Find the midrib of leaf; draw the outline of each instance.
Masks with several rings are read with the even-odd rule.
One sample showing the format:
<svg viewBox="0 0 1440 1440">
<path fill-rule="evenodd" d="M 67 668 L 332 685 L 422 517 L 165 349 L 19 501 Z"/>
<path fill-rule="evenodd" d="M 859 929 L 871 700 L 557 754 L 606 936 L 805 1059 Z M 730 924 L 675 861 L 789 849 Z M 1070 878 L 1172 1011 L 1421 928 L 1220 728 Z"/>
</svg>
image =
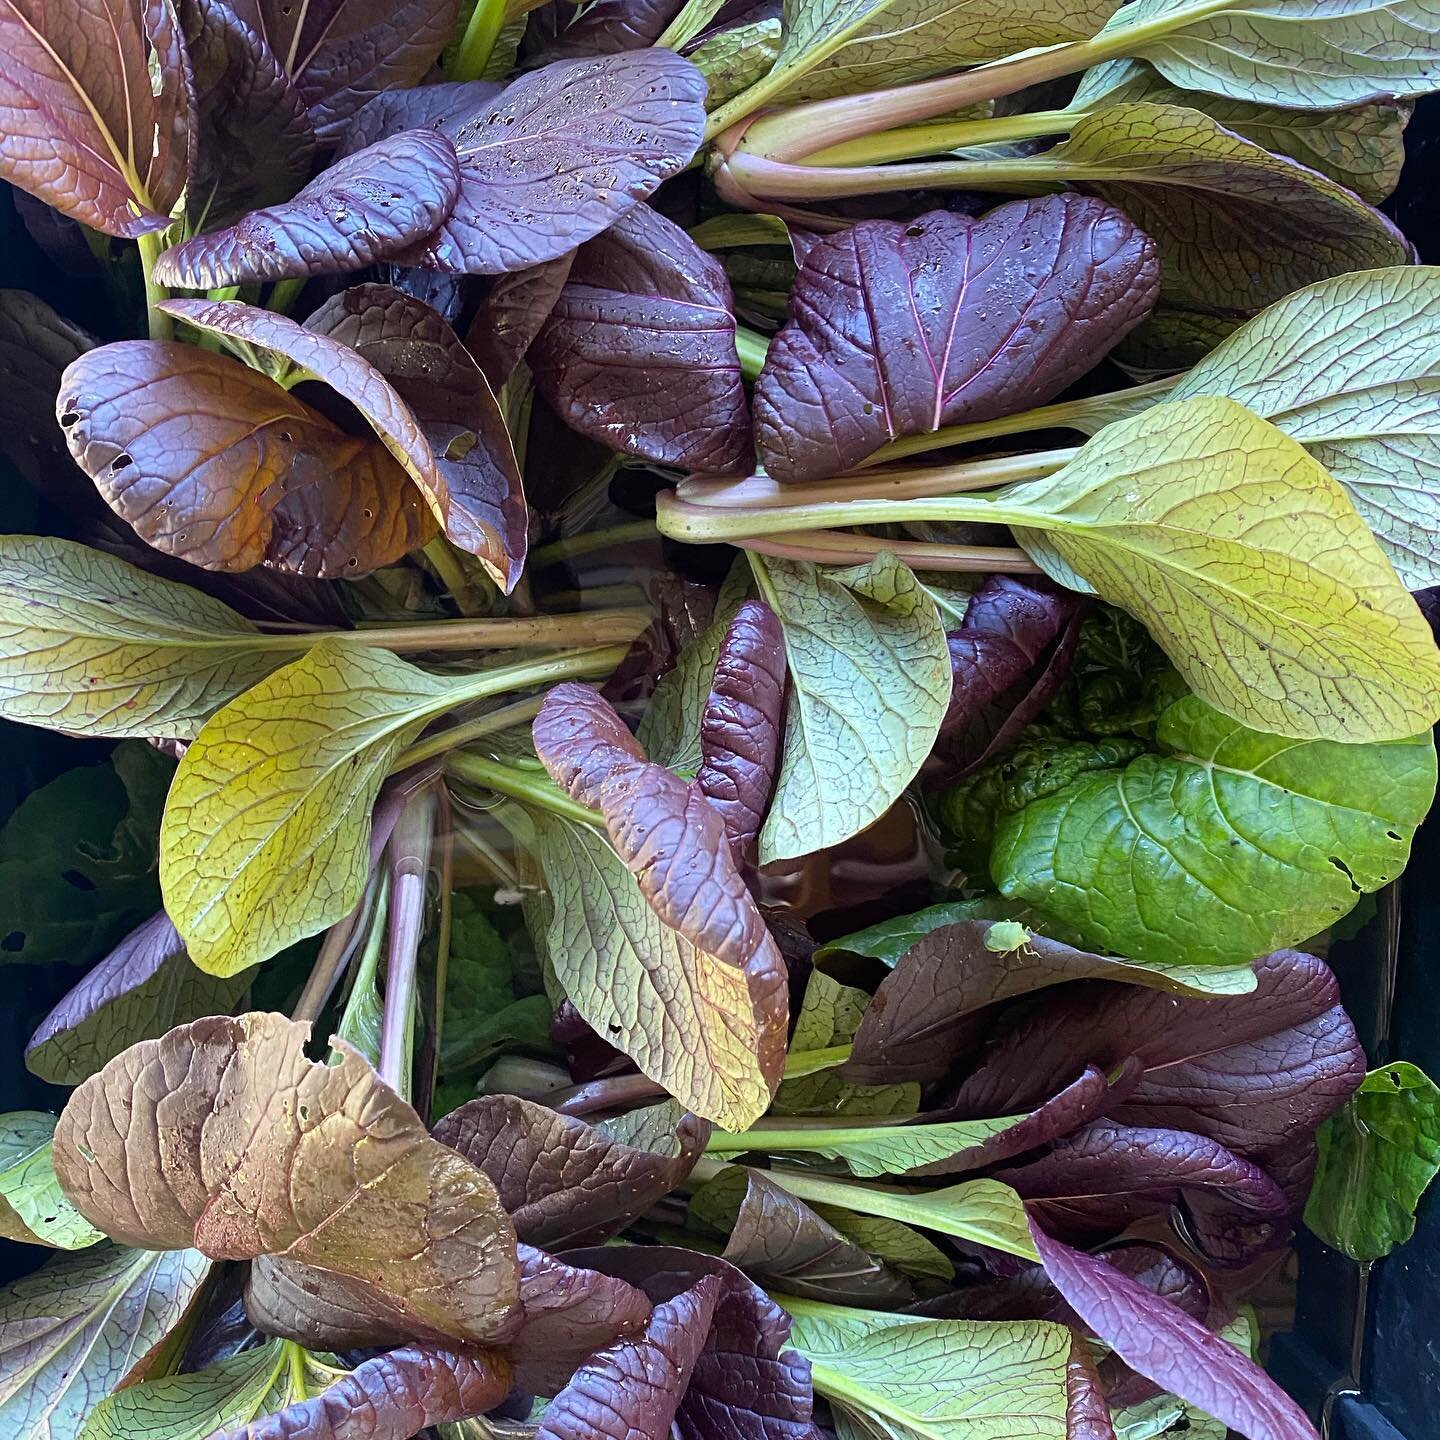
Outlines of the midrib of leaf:
<svg viewBox="0 0 1440 1440">
<path fill-rule="evenodd" d="M 931 1426 L 920 1416 L 887 1399 L 884 1395 L 862 1386 L 837 1369 L 811 1357 L 809 1350 L 800 1351 L 810 1361 L 812 1382 L 816 1390 L 830 1398 L 848 1402 L 855 1408 L 873 1412 L 904 1426 L 907 1430 L 928 1440 L 948 1440 L 945 1431 Z"/>
</svg>

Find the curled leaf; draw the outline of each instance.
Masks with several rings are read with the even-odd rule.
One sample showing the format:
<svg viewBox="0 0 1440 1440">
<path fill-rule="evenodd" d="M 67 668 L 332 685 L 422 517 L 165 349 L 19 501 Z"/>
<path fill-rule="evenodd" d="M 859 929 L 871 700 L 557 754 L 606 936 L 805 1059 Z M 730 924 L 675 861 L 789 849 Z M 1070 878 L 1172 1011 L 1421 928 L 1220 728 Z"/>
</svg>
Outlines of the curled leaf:
<svg viewBox="0 0 1440 1440">
<path fill-rule="evenodd" d="M 568 278 L 574 257 L 568 254 L 528 268 L 496 276 L 489 285 L 465 337 L 465 343 L 494 390 L 503 385 L 525 355 L 555 305 Z"/>
<path fill-rule="evenodd" d="M 106 502 L 154 547 L 209 569 L 243 570 L 259 564 L 321 577 L 358 575 L 399 558 L 434 533 L 431 520 L 400 466 L 379 442 L 350 436 L 274 381 L 234 360 L 186 345 L 130 340 L 101 347 L 78 358 L 65 371 L 57 403 L 57 415 L 76 462 L 93 478 Z"/>
<path fill-rule="evenodd" d="M 978 220 L 938 210 L 911 222 L 865 221 L 813 245 L 790 293 L 790 317 L 772 342 L 755 391 L 756 440 L 765 471 L 779 481 L 804 481 L 840 474 L 891 440 L 957 423 L 981 421 L 1046 402 L 1093 365 L 1149 312 L 1160 278 L 1153 242 L 1120 211 L 1094 198 L 1065 194 L 1007 203 Z"/>
<path fill-rule="evenodd" d="M 508 1094 L 473 1099 L 443 1118 L 434 1129 L 435 1138 L 457 1150 L 490 1177 L 519 1236 L 530 1244 L 557 1248 L 609 1238 L 682 1183 L 701 1154 L 710 1130 L 707 1123 L 669 1103 L 598 1125 L 558 1114 L 542 1105 Z"/>
<path fill-rule="evenodd" d="M 227 228 L 202 234 L 169 249 L 156 261 L 155 274 L 162 284 L 199 291 L 244 283 L 348 272 L 389 258 L 433 231 L 452 210 L 459 191 L 459 167 L 453 148 L 444 137 L 428 130 L 406 131 L 337 161 L 290 200 L 252 212 Z"/>
<path fill-rule="evenodd" d="M 694 243 L 684 231 L 646 205 L 637 205 L 578 252 L 566 282 L 530 350 L 530 363 L 539 391 L 565 423 L 614 449 L 696 472 L 723 472 L 750 468 L 754 445 L 736 345 L 732 290 L 723 266 Z"/>
<path fill-rule="evenodd" d="M 695 779 L 703 794 L 721 814 L 732 855 L 737 865 L 748 859 L 762 825 L 775 783 L 785 699 L 786 669 L 783 632 L 774 612 L 760 601 L 746 601 L 731 620 L 717 657 L 710 692 L 700 723 L 701 763 Z"/>
<path fill-rule="evenodd" d="M 418 1117 L 354 1052 L 341 1048 L 337 1065 L 309 1061 L 302 1050 L 310 1027 L 276 1015 L 252 1014 L 235 1019 L 205 1018 L 133 1046 L 73 1092 L 57 1129 L 56 1172 L 77 1209 L 113 1237 L 151 1249 L 195 1248 L 215 1258 L 245 1259 L 278 1254 L 362 1281 L 411 1314 L 417 1324 L 467 1342 L 493 1341 L 509 1331 L 518 1301 L 513 1232 L 485 1175 L 428 1135 Z"/>
<path fill-rule="evenodd" d="M 4 0 L 0 16 L 0 177 L 56 207 L 64 214 L 106 234 L 131 237 L 163 228 L 186 182 L 192 99 L 183 42 L 170 7 L 159 0 Z"/>
<path fill-rule="evenodd" d="M 348 346 L 377 370 L 409 410 L 429 446 L 431 461 L 417 454 L 411 472 L 451 541 L 478 558 L 507 595 L 519 580 L 527 550 L 528 515 L 520 471 L 503 414 L 485 375 L 447 323 L 429 306 L 385 285 L 363 284 L 343 290 L 307 319 L 305 329 Z"/>
<path fill-rule="evenodd" d="M 84 1220 L 62 1193 L 55 1176 L 51 1156 L 55 1117 L 41 1112 L 19 1111 L 0 1116 L 0 1236 L 23 1243 L 46 1245 L 57 1249 L 78 1250 L 92 1245 L 105 1238 Z"/>
</svg>

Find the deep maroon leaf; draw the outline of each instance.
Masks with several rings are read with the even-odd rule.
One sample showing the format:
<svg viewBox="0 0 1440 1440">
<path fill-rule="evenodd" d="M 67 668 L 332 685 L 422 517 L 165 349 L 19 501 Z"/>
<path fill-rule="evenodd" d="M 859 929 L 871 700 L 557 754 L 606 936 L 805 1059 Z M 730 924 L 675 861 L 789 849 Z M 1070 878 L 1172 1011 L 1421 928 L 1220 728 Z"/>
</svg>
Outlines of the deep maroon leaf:
<svg viewBox="0 0 1440 1440">
<path fill-rule="evenodd" d="M 339 141 L 337 153 L 342 156 L 351 154 L 404 131 L 422 128 L 439 129 L 455 116 L 471 114 L 497 97 L 506 87 L 495 81 L 467 81 L 463 82 L 443 82 L 410 88 L 383 91 L 365 104 L 350 121 Z"/>
<path fill-rule="evenodd" d="M 156 1037 L 175 1025 L 207 1015 L 228 1013 L 248 988 L 250 972 L 229 978 L 210 975 L 192 965 L 180 936 L 163 911 L 133 930 L 61 999 L 36 1029 L 26 1048 L 25 1063 L 32 1072 L 54 1084 L 77 1085 L 135 1041 Z"/>
<path fill-rule="evenodd" d="M 985 1031 L 986 1018 L 976 1013 L 1000 1001 L 1074 980 L 1107 979 L 1127 982 L 1110 990 L 1149 985 L 1165 991 L 1181 989 L 1161 972 L 1131 965 L 1121 959 L 1091 954 L 1034 933 L 1017 950 L 989 949 L 985 943 L 993 921 L 968 920 L 937 927 L 910 947 L 881 984 L 855 1036 L 852 1057 L 842 1074 L 858 1084 L 940 1080 Z M 1036 1106 L 1069 1081 L 1092 1056 L 1082 1046 L 1060 1063 L 1059 1056 L 1027 1090 L 1027 1103 L 977 1110 L 966 1105 L 966 1115 L 998 1115 Z M 1100 1066 L 1110 1069 L 1124 1061 L 1128 1052 L 1121 1049 Z M 1254 996 L 1243 996 L 1234 1003 L 1248 1003 Z"/>
<path fill-rule="evenodd" d="M 445 138 L 425 129 L 404 132 L 345 158 L 323 172 L 291 200 L 247 214 L 233 226 L 197 236 L 164 252 L 155 266 L 161 283 L 193 291 L 235 284 L 350 272 L 397 254 L 433 230 L 450 213 L 459 191 L 459 167 L 453 148 Z"/>
<path fill-rule="evenodd" d="M 130 340 L 92 350 L 69 365 L 62 378 L 56 410 L 73 456 L 110 506 L 152 546 L 207 569 L 244 570 L 261 563 L 300 575 L 352 577 L 392 562 L 434 534 L 432 517 L 402 468 L 378 440 L 352 437 L 275 382 L 237 361 L 187 345 Z"/>
<path fill-rule="evenodd" d="M 457 1150 L 488 1174 L 521 1239 L 531 1244 L 554 1248 L 611 1236 L 684 1181 L 708 1140 L 710 1125 L 670 1104 L 611 1123 L 614 1133 L 514 1096 L 499 1095 L 476 1098 L 444 1117 L 434 1129 L 435 1138 Z"/>
<path fill-rule="evenodd" d="M 264 37 L 275 54 L 281 58 L 309 108 L 321 145 L 335 144 L 351 116 L 379 92 L 417 84 L 424 77 L 456 30 L 460 0 L 249 0 L 231 0 L 238 12 Z"/>
<path fill-rule="evenodd" d="M 766 1177 L 762 1171 L 742 1166 L 726 1171 L 703 1187 L 698 1200 L 703 1219 L 730 1233 L 722 1257 L 763 1283 L 799 1297 L 885 1310 L 914 1300 L 914 1291 L 910 1283 L 845 1236 L 817 1212 Z"/>
<path fill-rule="evenodd" d="M 1031 1203 L 1031 1212 L 1052 1233 L 1081 1239 L 1099 1234 L 1115 1234 L 1147 1215 L 1164 1215 L 1196 1191 L 1217 1191 L 1231 1212 L 1242 1211 L 1255 1221 L 1284 1215 L 1288 1205 L 1283 1191 L 1261 1168 L 1208 1139 L 1189 1132 L 1098 1123 L 1056 1141 L 1048 1155 L 1024 1164 L 1004 1167 L 995 1174 Z"/>
<path fill-rule="evenodd" d="M 1154 243 L 1119 210 L 1093 198 L 1068 193 L 1010 202 L 977 219 L 937 210 L 909 223 L 869 220 L 817 243 L 808 254 L 791 291 L 789 318 L 773 341 L 754 393 L 760 461 L 771 476 L 784 482 L 809 480 L 841 473 L 893 439 L 963 422 L 977 422 L 1045 403 L 1092 366 L 1150 311 L 1159 287 L 1159 266 Z"/>
<path fill-rule="evenodd" d="M 64 275 L 82 280 L 93 281 L 99 273 L 100 260 L 91 248 L 82 225 L 26 191 L 11 187 L 11 199 L 16 212 L 30 238 L 52 264 Z"/>
<path fill-rule="evenodd" d="M 1188 1236 L 1199 1253 L 1220 1265 L 1238 1265 L 1265 1251 L 1278 1249 L 1289 1242 L 1304 1210 L 1314 1178 L 1318 1149 L 1313 1133 L 1302 1133 L 1287 1142 L 1257 1150 L 1252 1157 L 1276 1184 L 1285 1198 L 1285 1210 L 1275 1217 L 1262 1217 L 1236 1207 L 1222 1194 L 1194 1192 L 1187 1196 Z"/>
<path fill-rule="evenodd" d="M 477 556 L 507 595 L 520 578 L 528 546 L 528 516 L 520 471 L 501 409 L 482 371 L 447 323 L 429 306 L 387 286 L 366 283 L 338 293 L 305 322 L 307 329 L 347 345 L 375 367 L 408 407 L 429 445 L 436 469 L 430 483 L 447 535 L 458 547 Z"/>
<path fill-rule="evenodd" d="M 558 415 L 577 431 L 620 451 L 702 473 L 750 468 L 754 442 L 736 347 L 732 292 L 722 265 L 692 242 L 683 230 L 642 204 L 578 252 L 568 280 L 530 350 L 530 363 L 538 389 Z"/>
<path fill-rule="evenodd" d="M 610 54 L 652 47 L 683 7 L 684 0 L 597 0 L 576 13 L 576 17 L 559 34 L 554 43 L 545 49 L 544 59 L 553 60 Z"/>
<path fill-rule="evenodd" d="M 316 148 L 315 136 L 304 101 L 275 54 L 254 27 L 247 24 L 225 0 L 179 0 L 178 15 L 194 73 L 197 127 L 194 158 L 187 188 L 187 211 L 195 227 L 224 223 L 240 213 L 288 199 L 308 178 Z"/>
<path fill-rule="evenodd" d="M 734 860 L 739 866 L 750 858 L 774 789 L 784 713 L 787 668 L 783 633 L 777 617 L 764 602 L 752 600 L 743 603 L 731 621 L 717 657 L 712 685 L 700 722 L 701 764 L 695 780 L 711 804 L 720 812 Z"/>
<path fill-rule="evenodd" d="M 653 1308 L 645 1294 L 623 1280 L 597 1270 L 566 1263 L 541 1250 L 523 1244 L 518 1247 L 522 1325 L 507 1347 L 517 1383 L 535 1394 L 554 1395 L 567 1384 L 577 1369 L 598 1350 L 642 1332 Z"/>
<path fill-rule="evenodd" d="M 1084 601 L 1046 580 L 998 575 L 989 577 L 969 601 L 961 627 L 947 636 L 952 672 L 952 695 L 932 759 L 934 779 L 957 780 L 1008 747 L 1048 704 L 1069 672 L 1084 612 Z"/>
<path fill-rule="evenodd" d="M 521 77 L 495 98 L 469 104 L 433 122 L 454 144 L 461 160 L 461 193 L 453 213 L 433 238 L 410 254 L 411 262 L 459 273 L 492 274 L 524 269 L 567 253 L 607 228 L 687 164 L 700 143 L 704 124 L 704 80 L 691 64 L 668 50 L 650 49 L 590 60 L 562 61 Z"/>
<path fill-rule="evenodd" d="M 810 1366 L 800 1355 L 782 1350 L 792 1325 L 785 1311 L 726 1260 L 685 1249 L 663 1246 L 635 1246 L 582 1250 L 566 1259 L 607 1271 L 642 1289 L 658 1307 L 673 1297 L 696 1293 L 702 1286 L 718 1281 L 720 1289 L 709 1331 L 674 1420 L 677 1440 L 808 1440 L 812 1436 Z"/>
<path fill-rule="evenodd" d="M 698 949 L 745 974 L 752 1010 L 758 1068 L 772 1092 L 781 1078 L 789 1017 L 786 966 L 730 855 L 722 819 L 696 786 L 646 759 L 643 750 L 607 702 L 583 684 L 568 683 L 552 688 L 531 729 L 537 752 L 552 777 L 578 802 L 600 812 L 616 853 L 633 874 L 656 915 Z"/>
<path fill-rule="evenodd" d="M 452 1422 L 488 1412 L 503 1400 L 511 1384 L 510 1366 L 494 1352 L 452 1349 L 427 1345 L 410 1345 L 363 1361 L 353 1371 L 318 1394 L 239 1428 L 216 1433 L 212 1440 L 408 1440 L 427 1426 Z"/>
<path fill-rule="evenodd" d="M 530 268 L 494 277 L 465 336 L 465 343 L 493 387 L 501 387 L 528 350 L 555 305 L 571 271 L 574 255 L 565 255 Z"/>
<path fill-rule="evenodd" d="M 166 0 L 0 0 L 0 177 L 42 199 L 73 219 L 112 235 L 133 236 L 163 228 L 186 182 L 193 97 L 183 42 Z M 158 96 L 151 76 L 159 76 Z"/>
<path fill-rule="evenodd" d="M 654 1308 L 643 1334 L 608 1347 L 595 1354 L 545 1410 L 536 1440 L 668 1440 L 675 1415 L 705 1342 L 723 1289 L 720 1278 L 706 1274 L 697 1284 Z"/>
<path fill-rule="evenodd" d="M 1256 962 L 1257 990 L 1239 997 L 1190 998 L 1101 982 L 1051 997 L 997 1032 L 983 1062 L 962 1085 L 956 1102 L 963 1114 L 1001 1114 L 1037 1101 L 1080 1062 L 1109 1068 L 1133 1054 L 1146 1070 L 1133 1092 L 1109 1113 L 1120 1124 L 1196 1132 L 1250 1159 L 1308 1132 L 1342 1105 L 1363 1077 L 1366 1061 L 1353 1026 L 1341 1007 L 1335 978 L 1320 959 L 1292 951 L 1279 951 Z"/>
<path fill-rule="evenodd" d="M 1032 1223 L 1032 1234 L 1050 1279 L 1090 1329 L 1138 1372 L 1252 1440 L 1315 1440 L 1315 1432 L 1299 1405 L 1246 1356 L 1173 1305 L 1161 1299 L 1098 1258 L 1071 1249 Z"/>
</svg>

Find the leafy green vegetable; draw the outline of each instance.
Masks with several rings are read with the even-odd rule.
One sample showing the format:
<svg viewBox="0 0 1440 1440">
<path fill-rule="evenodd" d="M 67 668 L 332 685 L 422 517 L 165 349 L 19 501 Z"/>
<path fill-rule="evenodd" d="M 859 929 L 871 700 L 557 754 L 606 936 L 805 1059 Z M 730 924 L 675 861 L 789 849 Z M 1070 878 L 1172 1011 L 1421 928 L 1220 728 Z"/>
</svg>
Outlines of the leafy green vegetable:
<svg viewBox="0 0 1440 1440">
<path fill-rule="evenodd" d="M 1330 1117 L 1318 1131 L 1319 1160 L 1305 1215 L 1306 1224 L 1327 1244 L 1356 1260 L 1367 1262 L 1381 1259 L 1414 1234 L 1417 1204 L 1440 1169 L 1440 1088 L 1419 1068 L 1405 1061 L 1373 1069 L 1341 1111 Z"/>
<path fill-rule="evenodd" d="M 147 1363 L 193 1302 L 212 1265 L 195 1250 L 151 1251 L 101 1244 L 76 1254 L 62 1255 L 0 1291 L 0 1429 L 14 1440 L 65 1440 L 78 1435 L 86 1415 L 104 1397 L 130 1379 L 143 1377 Z"/>
<path fill-rule="evenodd" d="M 836 572 L 798 561 L 751 558 L 760 592 L 782 622 L 791 681 L 780 772 L 769 814 L 760 836 L 760 863 L 805 855 L 846 840 L 883 814 L 915 775 L 933 743 L 948 704 L 951 680 L 945 637 L 935 605 L 905 566 L 885 553 L 866 565 Z"/>
<path fill-rule="evenodd" d="M 1157 754 L 1140 755 L 1122 768 L 1097 770 L 1004 816 L 997 825 L 990 873 L 1003 895 L 1034 903 L 1090 946 L 1151 963 L 1232 964 L 1305 939 L 1352 909 L 1361 894 L 1381 887 L 1404 867 L 1413 833 L 1435 796 L 1436 762 L 1431 735 L 1362 746 L 1325 740 L 1298 741 L 1248 729 L 1192 695 L 1166 707 L 1156 729 Z"/>
<path fill-rule="evenodd" d="M 55 1176 L 51 1156 L 51 1144 L 56 1122 L 55 1117 L 39 1112 L 14 1112 L 0 1117 L 0 1234 L 10 1239 L 68 1250 L 83 1249 L 105 1238 L 74 1209 L 61 1190 Z"/>
</svg>

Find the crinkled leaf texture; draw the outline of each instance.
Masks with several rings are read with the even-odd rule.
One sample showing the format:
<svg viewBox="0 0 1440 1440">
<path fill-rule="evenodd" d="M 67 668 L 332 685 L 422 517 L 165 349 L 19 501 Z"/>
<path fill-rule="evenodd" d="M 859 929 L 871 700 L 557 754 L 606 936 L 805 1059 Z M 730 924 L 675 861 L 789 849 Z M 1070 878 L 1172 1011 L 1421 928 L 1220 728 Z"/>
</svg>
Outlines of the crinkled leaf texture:
<svg viewBox="0 0 1440 1440">
<path fill-rule="evenodd" d="M 248 210 L 286 200 L 308 179 L 316 150 L 315 133 L 304 102 L 280 60 L 256 28 L 240 16 L 246 0 L 179 0 L 177 11 L 194 74 L 196 105 L 196 132 L 187 192 L 187 213 L 192 225 L 221 224 Z"/>
<path fill-rule="evenodd" d="M 542 396 L 567 424 L 610 448 L 695 472 L 749 470 L 755 447 L 736 345 L 732 290 L 724 267 L 671 222 L 644 204 L 634 206 L 606 232 L 579 249 L 565 285 L 530 350 L 529 363 Z"/>
<path fill-rule="evenodd" d="M 568 279 L 575 255 L 567 254 L 529 268 L 498 275 L 491 280 L 465 336 L 465 343 L 492 387 L 498 390 L 508 379 L 524 356 L 556 303 Z"/>
<path fill-rule="evenodd" d="M 76 1211 L 63 1194 L 54 1173 L 51 1153 L 56 1117 L 42 1112 L 20 1111 L 0 1115 L 0 1236 L 25 1243 L 45 1245 L 56 1249 L 75 1250 L 90 1246 L 105 1238 Z"/>
<path fill-rule="evenodd" d="M 1249 1440 L 1314 1440 L 1315 1433 L 1303 1410 L 1248 1357 L 1175 1307 L 1098 1258 L 1076 1251 L 1047 1235 L 1039 1225 L 1032 1225 L 1035 1241 L 1051 1281 L 1088 1327 L 1139 1373 L 1219 1419 Z"/>
<path fill-rule="evenodd" d="M 1440 584 L 1440 426 L 1433 401 L 1440 385 L 1440 267 L 1400 266 L 1340 277 L 1307 287 L 1271 305 L 1180 378 L 1172 398 L 1221 393 L 1245 404 L 1300 442 L 1345 488 L 1409 589 Z"/>
<path fill-rule="evenodd" d="M 346 145 L 421 125 L 437 129 L 453 143 L 461 164 L 461 194 L 450 217 L 430 239 L 407 254 L 408 262 L 455 273 L 494 274 L 524 269 L 566 254 L 601 233 L 688 163 L 701 141 L 704 124 L 704 81 L 692 65 L 667 49 L 646 49 L 592 59 L 560 61 L 525 75 L 502 90 L 489 85 L 423 87 L 412 101 L 403 94 L 382 95 L 359 117 Z"/>
<path fill-rule="evenodd" d="M 530 1244 L 556 1249 L 610 1238 L 684 1181 L 705 1147 L 710 1125 L 670 1102 L 597 1125 L 557 1113 L 540 1104 L 511 1095 L 491 1095 L 472 1100 L 443 1118 L 434 1129 L 435 1138 L 457 1150 L 490 1177 L 519 1237 Z"/>
<path fill-rule="evenodd" d="M 208 569 L 245 570 L 258 564 L 318 577 L 356 576 L 397 559 L 433 534 L 433 521 L 402 467 L 378 440 L 351 436 L 268 377 L 235 360 L 187 345 L 128 340 L 98 348 L 78 358 L 64 372 L 56 412 L 75 461 L 92 477 L 105 501 L 153 547 Z"/>
<path fill-rule="evenodd" d="M 195 1248 L 217 1259 L 246 1259 L 275 1254 L 336 1272 L 371 1288 L 427 1330 L 478 1343 L 503 1338 L 513 1325 L 518 1293 L 514 1233 L 485 1174 L 428 1135 L 417 1115 L 353 1052 L 341 1046 L 337 1064 L 308 1061 L 303 1050 L 310 1026 L 259 1012 L 232 1020 L 209 1017 L 133 1046 L 73 1092 L 56 1131 L 56 1172 L 75 1206 L 113 1238 L 155 1249 Z"/>
<path fill-rule="evenodd" d="M 1087 589 L 1139 617 L 1200 697 L 1247 725 L 1299 739 L 1400 740 L 1427 729 L 1440 711 L 1440 656 L 1422 616 L 1341 487 L 1297 442 L 1227 398 L 1201 396 L 1161 405 L 1101 430 L 1054 476 L 1011 486 L 994 505 L 994 518 L 1012 525 L 1021 544 L 1051 577 L 1071 588 Z"/>
<path fill-rule="evenodd" d="M 426 75 L 455 31 L 459 0 L 314 0 L 298 5 L 291 0 L 233 0 L 239 13 L 263 36 L 273 52 L 281 58 L 309 109 L 320 144 L 327 147 L 337 142 L 350 118 L 376 94 L 417 83 Z"/>
<path fill-rule="evenodd" d="M 162 911 L 130 933 L 57 1003 L 33 1034 L 25 1050 L 26 1067 L 50 1083 L 76 1086 L 136 1041 L 154 1038 L 175 1025 L 208 1015 L 227 1014 L 245 994 L 251 978 L 248 971 L 231 977 L 214 977 L 192 965 L 177 930 Z"/>
<path fill-rule="evenodd" d="M 1308 938 L 1350 911 L 1362 895 L 1380 888 L 1404 869 L 1414 832 L 1435 797 L 1436 761 L 1431 734 L 1367 745 L 1324 740 L 1293 740 L 1247 728 L 1194 696 L 1185 696 L 1163 709 L 1154 734 L 1159 753 L 1139 755 L 1121 768 L 1098 769 L 998 820 L 990 874 L 1003 895 L 1033 902 L 1085 942 L 1151 963 L 1230 964 Z"/>
<path fill-rule="evenodd" d="M 224 603 L 192 588 L 147 573 L 105 553 L 65 539 L 42 536 L 0 537 L 0 634 L 5 644 L 0 663 L 0 711 L 6 718 L 110 738 L 130 737 L 192 739 L 210 713 L 284 662 L 285 649 L 267 647 L 255 626 Z"/>
<path fill-rule="evenodd" d="M 0 7 L 0 177 L 56 207 L 68 216 L 104 233 L 131 237 L 167 227 L 169 215 L 186 182 L 192 122 L 191 81 L 181 35 L 170 7 L 161 0 L 4 0 Z"/>
<path fill-rule="evenodd" d="M 986 1007 L 1042 989 L 1079 980 L 1097 979 L 1117 982 L 1115 993 L 1124 993 L 1122 986 L 1144 987 L 1166 995 L 1230 995 L 1244 998 L 1257 987 L 1249 965 L 1225 968 L 1158 963 L 1147 965 L 1108 955 L 1091 954 L 1033 932 L 1016 948 L 987 942 L 998 922 L 966 919 L 937 925 L 907 947 L 879 988 L 856 1033 L 851 1057 L 841 1072 L 848 1078 L 867 1083 L 939 1080 L 985 1037 L 994 1017 L 984 1014 Z M 1027 1104 L 1038 1103 L 1074 1076 L 1047 1072 L 1045 1080 L 1027 1090 Z"/>
<path fill-rule="evenodd" d="M 551 690 L 533 728 L 536 750 L 552 776 L 577 800 L 602 815 L 613 851 L 638 887 L 630 904 L 619 900 L 603 869 L 596 875 L 596 853 L 605 841 L 590 835 L 569 858 L 555 852 L 544 868 L 553 888 L 571 866 L 568 884 L 580 890 L 580 905 L 555 892 L 550 956 L 561 984 L 584 1018 L 698 1115 L 741 1130 L 765 1111 L 783 1070 L 788 1011 L 785 964 L 730 855 L 723 820 L 697 787 L 650 761 L 611 707 L 587 687 L 568 683 Z M 604 969 L 581 965 L 575 930 L 612 957 Z M 547 824 L 541 835 L 580 842 L 579 831 Z"/>
<path fill-rule="evenodd" d="M 961 627 L 946 636 L 953 678 L 951 695 L 934 754 L 946 778 L 959 778 L 1007 748 L 1046 707 L 1068 674 L 1078 640 L 1085 602 L 1047 582 L 1006 575 L 989 576 L 969 600 Z"/>
<path fill-rule="evenodd" d="M 935 604 L 909 569 L 887 552 L 865 565 L 830 571 L 805 562 L 750 556 L 762 596 L 781 622 L 791 682 L 778 781 L 759 844 L 759 863 L 802 856 L 837 845 L 874 823 L 899 797 L 931 751 L 948 703 L 951 681 L 945 637 Z"/>
<path fill-rule="evenodd" d="M 400 133 L 337 161 L 292 198 L 248 214 L 227 228 L 201 234 L 164 252 L 155 265 L 156 278 L 164 285 L 200 290 L 247 283 L 349 272 L 390 258 L 431 233 L 453 210 L 460 186 L 459 164 L 452 144 L 442 135 L 423 129 Z"/>
<path fill-rule="evenodd" d="M 428 445 L 429 455 L 406 442 L 410 470 L 446 534 L 460 548 L 476 556 L 507 595 L 519 580 L 527 551 L 528 517 L 521 474 L 503 413 L 487 379 L 457 335 L 435 310 L 389 286 L 366 284 L 350 287 L 334 297 L 307 319 L 305 328 L 349 347 L 376 369 L 410 413 Z"/>
<path fill-rule="evenodd" d="M 108 1243 L 57 1258 L 0 1291 L 0 1427 L 9 1440 L 63 1440 L 78 1435 L 88 1413 L 107 1395 L 126 1382 L 143 1377 L 148 1362 L 197 1297 L 212 1263 L 194 1250 L 153 1251 L 128 1249 Z"/>
<path fill-rule="evenodd" d="M 760 601 L 744 601 L 731 620 L 717 655 L 711 687 L 700 721 L 701 762 L 695 778 L 702 792 L 721 815 L 733 857 L 738 865 L 749 858 L 763 823 L 776 781 L 784 710 L 787 671 L 783 631 L 774 612 Z"/>
<path fill-rule="evenodd" d="M 1319 1160 L 1305 1216 L 1306 1225 L 1330 1246 L 1358 1261 L 1379 1260 L 1414 1234 L 1416 1206 L 1440 1169 L 1440 1089 L 1421 1069 L 1407 1062 L 1396 1062 L 1370 1071 L 1343 1109 L 1328 1119 L 1318 1132 Z"/>
<path fill-rule="evenodd" d="M 1090 368 L 1149 312 L 1161 280 L 1154 244 L 1123 212 L 1102 201 L 1070 193 L 1007 203 L 979 219 L 939 210 L 911 222 L 864 221 L 810 248 L 791 292 L 789 319 L 772 342 L 755 391 L 756 439 L 765 471 L 779 481 L 809 481 L 843 472 L 894 439 L 957 423 L 981 421 L 1046 402 Z"/>
</svg>

